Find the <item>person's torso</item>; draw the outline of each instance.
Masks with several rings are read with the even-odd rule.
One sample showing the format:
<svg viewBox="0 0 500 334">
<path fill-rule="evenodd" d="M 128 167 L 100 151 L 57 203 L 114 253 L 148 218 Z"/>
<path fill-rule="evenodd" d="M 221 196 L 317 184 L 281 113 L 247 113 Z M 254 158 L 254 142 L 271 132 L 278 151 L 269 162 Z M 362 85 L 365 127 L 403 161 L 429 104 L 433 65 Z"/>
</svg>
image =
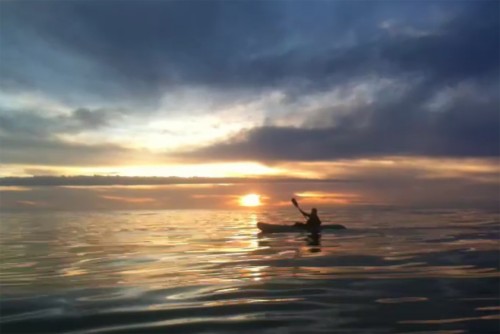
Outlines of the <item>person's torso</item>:
<svg viewBox="0 0 500 334">
<path fill-rule="evenodd" d="M 309 218 L 307 223 L 311 225 L 317 226 L 321 225 L 321 221 L 317 215 L 311 215 Z"/>
</svg>

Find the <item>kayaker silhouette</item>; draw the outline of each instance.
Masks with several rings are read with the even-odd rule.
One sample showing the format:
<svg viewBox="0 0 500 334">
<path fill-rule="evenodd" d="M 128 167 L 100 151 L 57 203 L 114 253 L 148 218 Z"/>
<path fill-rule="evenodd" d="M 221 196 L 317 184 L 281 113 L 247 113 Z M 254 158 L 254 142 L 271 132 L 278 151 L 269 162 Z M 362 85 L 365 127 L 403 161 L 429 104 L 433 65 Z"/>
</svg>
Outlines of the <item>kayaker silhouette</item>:
<svg viewBox="0 0 500 334">
<path fill-rule="evenodd" d="M 293 197 L 291 200 L 295 207 L 297 207 L 303 216 L 307 218 L 306 223 L 296 223 L 293 225 L 273 224 L 261 222 L 257 222 L 257 228 L 264 233 L 274 233 L 299 232 L 307 231 L 316 234 L 320 233 L 322 229 L 335 230 L 343 230 L 347 228 L 340 224 L 329 224 L 323 225 L 318 215 L 318 210 L 314 207 L 309 214 L 300 208 L 296 200 Z"/>
<path fill-rule="evenodd" d="M 319 233 L 321 228 L 321 221 L 317 213 L 317 209 L 313 207 L 310 213 L 306 212 L 300 208 L 295 198 L 292 198 L 291 200 L 293 204 L 304 216 L 307 220 L 305 224 L 303 223 L 295 223 L 295 225 L 293 226 L 302 227 L 311 232 L 315 233 Z"/>
</svg>

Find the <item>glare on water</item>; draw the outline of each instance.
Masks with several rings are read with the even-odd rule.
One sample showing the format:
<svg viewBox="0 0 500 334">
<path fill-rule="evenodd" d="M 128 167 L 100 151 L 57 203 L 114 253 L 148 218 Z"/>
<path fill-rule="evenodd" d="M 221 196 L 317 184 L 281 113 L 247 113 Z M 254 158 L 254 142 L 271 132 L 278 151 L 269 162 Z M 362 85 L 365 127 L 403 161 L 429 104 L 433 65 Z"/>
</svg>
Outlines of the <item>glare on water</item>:
<svg viewBox="0 0 500 334">
<path fill-rule="evenodd" d="M 256 211 L 186 211 L 161 211 L 12 214 L 3 213 L 1 219 L 1 283 L 2 330 L 6 332 L 111 332 L 134 331 L 163 332 L 176 329 L 186 332 L 199 332 L 201 327 L 220 332 L 235 332 L 251 328 L 272 332 L 279 328 L 289 332 L 316 332 L 338 330 L 367 332 L 386 331 L 392 332 L 445 330 L 475 333 L 498 328 L 499 307 L 498 216 L 494 213 L 463 211 L 428 212 L 346 211 L 323 212 L 324 221 L 345 224 L 347 231 L 325 232 L 317 239 L 302 233 L 260 234 L 255 225 L 259 221 L 291 224 L 297 218 L 295 210 L 267 213 Z"/>
</svg>

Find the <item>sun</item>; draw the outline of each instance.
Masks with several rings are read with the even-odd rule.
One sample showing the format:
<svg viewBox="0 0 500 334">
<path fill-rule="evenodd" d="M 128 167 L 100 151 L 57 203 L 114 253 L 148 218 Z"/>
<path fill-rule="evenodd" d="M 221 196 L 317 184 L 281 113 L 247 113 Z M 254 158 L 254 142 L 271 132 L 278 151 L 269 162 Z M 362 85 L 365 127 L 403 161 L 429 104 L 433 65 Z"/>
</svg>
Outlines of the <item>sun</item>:
<svg viewBox="0 0 500 334">
<path fill-rule="evenodd" d="M 241 196 L 239 200 L 241 206 L 252 207 L 258 206 L 261 205 L 260 196 L 261 195 L 253 194 L 246 194 L 248 195 Z"/>
</svg>

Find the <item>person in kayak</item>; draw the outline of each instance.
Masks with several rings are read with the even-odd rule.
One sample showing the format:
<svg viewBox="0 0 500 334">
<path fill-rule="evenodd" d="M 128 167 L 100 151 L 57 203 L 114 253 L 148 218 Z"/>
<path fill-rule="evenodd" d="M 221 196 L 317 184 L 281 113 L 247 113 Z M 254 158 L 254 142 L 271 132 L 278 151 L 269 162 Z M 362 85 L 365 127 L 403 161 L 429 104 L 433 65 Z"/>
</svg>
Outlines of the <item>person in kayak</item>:
<svg viewBox="0 0 500 334">
<path fill-rule="evenodd" d="M 308 230 L 313 232 L 317 232 L 320 230 L 321 222 L 321 221 L 317 213 L 317 209 L 313 207 L 310 213 L 304 212 L 301 208 L 297 206 L 297 207 L 302 214 L 307 218 L 307 222 L 305 224 L 301 223 L 296 223 L 295 226 L 302 226 Z"/>
</svg>

